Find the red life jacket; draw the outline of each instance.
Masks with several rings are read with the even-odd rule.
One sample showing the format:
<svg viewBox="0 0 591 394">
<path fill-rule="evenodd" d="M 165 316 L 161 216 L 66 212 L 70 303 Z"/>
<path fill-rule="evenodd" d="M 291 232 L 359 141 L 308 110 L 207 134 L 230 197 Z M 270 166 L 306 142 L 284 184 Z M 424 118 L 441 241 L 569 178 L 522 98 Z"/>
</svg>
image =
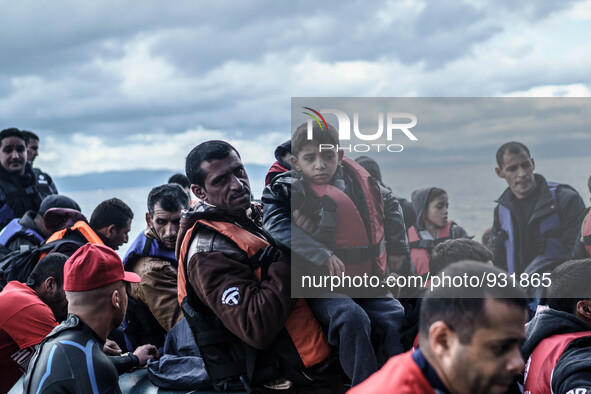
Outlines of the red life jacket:
<svg viewBox="0 0 591 394">
<path fill-rule="evenodd" d="M 583 243 L 586 250 L 589 256 L 591 257 L 591 222 L 590 218 L 591 214 L 591 208 L 586 215 L 583 221 L 582 225 L 581 238 L 581 242 Z"/>
<path fill-rule="evenodd" d="M 552 393 L 551 386 L 551 381 L 553 370 L 556 364 L 566 348 L 573 340 L 591 335 L 591 331 L 584 331 L 582 332 L 554 335 L 544 339 L 538 344 L 532 353 L 525 367 L 524 382 L 524 393 L 539 394 Z"/>
<path fill-rule="evenodd" d="M 408 231 L 409 245 L 411 249 L 411 260 L 418 274 L 421 275 L 428 273 L 429 269 L 430 253 L 435 245 L 450 238 L 450 229 L 452 222 L 448 221 L 445 227 L 439 230 L 437 236 L 436 240 L 422 240 L 414 225 Z"/>
<path fill-rule="evenodd" d="M 371 175 L 362 167 L 354 161 L 348 158 L 343 158 L 342 164 L 349 172 L 353 174 L 361 187 L 368 210 L 369 216 L 366 222 L 362 219 L 356 206 L 349 196 L 339 189 L 331 185 L 318 185 L 310 183 L 311 190 L 319 197 L 328 197 L 337 204 L 336 217 L 336 223 L 334 223 L 334 241 L 337 248 L 331 251 L 342 260 L 346 267 L 346 273 L 350 276 L 361 276 L 365 273 L 372 275 L 377 274 L 382 277 L 386 276 L 387 259 L 384 234 L 384 208 L 382 196 L 380 190 L 371 180 Z"/>
<path fill-rule="evenodd" d="M 309 367 L 317 364 L 326 359 L 330 354 L 330 347 L 323 333 L 320 325 L 314 316 L 307 302 L 300 297 L 286 322 L 285 327 L 305 367 Z M 178 269 L 178 288 L 179 304 L 187 295 L 187 283 L 185 270 L 186 262 L 186 255 L 196 227 L 200 225 L 208 227 L 231 239 L 242 250 L 250 257 L 270 245 L 267 241 L 232 223 L 203 220 L 198 220 L 186 234 L 181 247 Z M 254 271 L 260 281 L 260 267 Z"/>
<path fill-rule="evenodd" d="M 353 394 L 393 393 L 400 394 L 436 394 L 434 390 L 415 361 L 413 360 L 411 351 L 390 358 L 386 364 L 377 372 L 358 385 L 352 388 L 348 393 Z"/>
</svg>

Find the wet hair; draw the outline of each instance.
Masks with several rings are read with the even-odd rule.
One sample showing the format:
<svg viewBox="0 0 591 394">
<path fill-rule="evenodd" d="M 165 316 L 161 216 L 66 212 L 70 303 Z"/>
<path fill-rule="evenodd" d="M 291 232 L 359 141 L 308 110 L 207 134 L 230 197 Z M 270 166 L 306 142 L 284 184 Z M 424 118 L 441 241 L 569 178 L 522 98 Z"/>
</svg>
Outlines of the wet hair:
<svg viewBox="0 0 591 394">
<path fill-rule="evenodd" d="M 27 281 L 27 285 L 33 288 L 39 286 L 49 277 L 53 277 L 57 286 L 61 288 L 63 285 L 63 277 L 64 279 L 63 271 L 65 263 L 68 258 L 69 257 L 61 253 L 50 253 L 38 262 L 29 276 Z"/>
<path fill-rule="evenodd" d="M 173 175 L 168 179 L 168 184 L 175 183 L 180 185 L 184 188 L 186 187 L 190 187 L 191 183 L 189 179 L 184 174 L 178 173 Z"/>
<path fill-rule="evenodd" d="M 502 168 L 503 162 L 503 157 L 505 153 L 514 154 L 518 154 L 522 152 L 526 153 L 528 157 L 531 157 L 529 150 L 525 145 L 519 142 L 512 141 L 504 144 L 498 149 L 496 153 L 496 157 L 497 163 L 499 168 Z"/>
<path fill-rule="evenodd" d="M 430 257 L 429 270 L 432 276 L 440 272 L 445 268 L 453 263 L 465 260 L 471 260 L 485 263 L 493 260 L 493 255 L 490 250 L 478 242 L 471 239 L 463 238 L 459 239 L 453 239 L 447 240 L 437 245 L 433 250 Z"/>
<path fill-rule="evenodd" d="M 154 208 L 156 204 L 159 204 L 162 209 L 168 212 L 178 212 L 181 208 L 188 209 L 190 203 L 188 195 L 181 185 L 175 183 L 171 183 L 155 187 L 150 192 L 147 199 L 147 206 L 149 214 L 153 217 L 154 213 Z"/>
<path fill-rule="evenodd" d="M 201 164 L 205 161 L 222 160 L 228 157 L 233 150 L 240 157 L 239 153 L 232 145 L 225 141 L 217 140 L 211 140 L 202 143 L 193 148 L 187 157 L 185 167 L 186 174 L 191 183 L 204 187 L 205 178 L 207 174 L 201 169 Z"/>
<path fill-rule="evenodd" d="M 335 146 L 339 144 L 339 138 L 337 130 L 328 122 L 328 129 L 321 128 L 316 122 L 312 122 L 312 139 L 308 141 L 307 131 L 308 133 L 308 121 L 299 126 L 292 135 L 291 154 L 297 156 L 303 148 L 306 145 L 310 143 L 323 144 L 329 144 Z"/>
<path fill-rule="evenodd" d="M 25 130 L 21 130 L 21 133 L 24 138 L 26 144 L 28 145 L 30 140 L 33 139 L 40 141 L 38 135 L 30 131 Z"/>
<path fill-rule="evenodd" d="M 490 325 L 492 316 L 487 316 L 485 302 L 487 298 L 496 299 L 527 311 L 527 297 L 521 288 L 509 286 L 501 287 L 499 283 L 495 282 L 495 286 L 468 286 L 464 287 L 450 286 L 437 287 L 426 295 L 422 302 L 420 312 L 419 333 L 422 338 L 427 338 L 432 324 L 438 321 L 442 321 L 457 335 L 461 344 L 469 344 L 476 330 Z M 462 277 L 466 274 L 468 278 L 474 276 L 480 278 L 490 273 L 497 276 L 502 273 L 507 273 L 499 268 L 472 261 L 464 261 L 450 265 L 446 271 L 446 278 Z"/>
<path fill-rule="evenodd" d="M 591 289 L 588 284 L 591 283 L 591 259 L 583 259 L 569 261 L 562 264 L 553 270 L 551 274 L 551 284 L 547 291 L 548 305 L 550 308 L 574 314 L 578 301 L 591 299 Z"/>
<path fill-rule="evenodd" d="M 25 145 L 27 145 L 27 141 L 20 130 L 16 128 L 9 128 L 2 130 L 0 133 L 0 146 L 2 143 L 3 139 L 11 137 L 16 137 L 22 139 L 25 143 Z"/>
<path fill-rule="evenodd" d="M 109 226 L 113 224 L 117 230 L 120 230 L 127 225 L 128 220 L 133 219 L 133 213 L 130 207 L 121 200 L 117 198 L 112 198 L 102 202 L 96 207 L 91 216 L 89 224 L 92 229 L 101 229 Z"/>
</svg>

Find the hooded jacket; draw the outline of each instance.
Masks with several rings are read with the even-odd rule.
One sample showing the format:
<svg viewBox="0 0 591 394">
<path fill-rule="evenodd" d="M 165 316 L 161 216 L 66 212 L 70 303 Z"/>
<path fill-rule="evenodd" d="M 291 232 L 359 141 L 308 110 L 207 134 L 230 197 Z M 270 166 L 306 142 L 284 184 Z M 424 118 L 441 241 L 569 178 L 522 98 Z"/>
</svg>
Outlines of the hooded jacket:
<svg viewBox="0 0 591 394">
<path fill-rule="evenodd" d="M 465 230 L 454 222 L 448 222 L 449 228 L 449 234 L 447 237 L 447 229 L 443 229 L 439 230 L 437 239 L 433 240 L 431 234 L 427 234 L 427 230 L 420 222 L 423 215 L 428 208 L 427 202 L 429 194 L 435 187 L 429 187 L 413 191 L 412 196 L 412 202 L 413 208 L 416 213 L 416 221 L 414 225 L 408 229 L 408 233 L 411 251 L 411 258 L 412 264 L 417 273 L 422 275 L 428 273 L 430 255 L 434 247 L 439 243 L 448 239 L 469 238 Z M 445 233 L 445 236 L 441 235 Z"/>
<path fill-rule="evenodd" d="M 551 372 L 551 387 L 553 393 L 565 393 L 572 389 L 583 388 L 591 391 L 591 336 L 587 336 L 570 341 Z M 526 340 L 522 348 L 522 353 L 525 359 L 529 359 L 534 350 L 543 340 L 552 336 L 558 335 L 591 331 L 591 327 L 581 320 L 569 313 L 551 309 L 546 309 L 538 313 L 526 327 Z M 526 368 L 526 380 L 531 360 L 527 361 Z"/>
<path fill-rule="evenodd" d="M 275 176 L 288 171 L 291 170 L 291 164 L 287 161 L 283 159 L 284 155 L 291 153 L 291 140 L 288 140 L 278 146 L 277 147 L 274 153 L 276 160 L 268 171 L 268 172 L 265 178 L 265 185 L 269 185 L 271 183 Z"/>
<path fill-rule="evenodd" d="M 534 174 L 537 186 L 534 192 L 539 194 L 537 201 L 527 224 L 528 239 L 520 239 L 517 222 L 520 216 L 514 203 L 515 197 L 508 187 L 496 202 L 500 204 L 494 209 L 494 222 L 492 227 L 494 264 L 503 269 L 507 270 L 507 261 L 505 245 L 507 234 L 502 230 L 499 218 L 499 205 L 505 206 L 510 212 L 513 222 L 515 241 L 515 272 L 519 274 L 525 272 L 531 273 L 536 272 L 549 272 L 568 257 L 573 248 L 576 236 L 580 226 L 580 218 L 585 208 L 583 201 L 578 193 L 571 187 L 567 185 L 559 185 L 556 190 L 556 201 L 552 196 L 545 178 L 538 174 Z M 551 258 L 543 254 L 546 240 L 540 231 L 540 221 L 558 211 L 561 224 L 557 233 L 564 246 L 566 252 L 563 259 Z"/>
<path fill-rule="evenodd" d="M 292 202 L 297 204 L 302 203 L 302 208 L 309 217 L 318 218 L 323 208 L 322 200 L 315 196 L 309 188 L 301 175 L 296 171 L 290 171 L 276 177 L 271 185 L 267 186 L 263 192 L 262 200 L 265 208 L 263 225 L 266 231 L 271 234 L 283 251 L 287 253 L 295 249 L 300 256 L 317 267 L 321 267 L 333 252 L 327 246 L 299 227 L 291 225 L 291 212 L 299 207 L 292 207 Z M 403 217 L 399 203 L 389 190 L 376 185 L 382 197 L 384 205 L 384 226 L 387 255 L 408 255 L 409 251 Z M 361 190 L 353 190 L 352 199 L 360 209 L 359 213 L 363 217 L 368 214 L 363 211 L 364 206 L 358 202 L 363 194 Z M 351 176 L 345 173 L 341 167 L 338 171 L 341 177 L 345 180 Z M 354 184 L 350 180 L 348 184 Z"/>
</svg>

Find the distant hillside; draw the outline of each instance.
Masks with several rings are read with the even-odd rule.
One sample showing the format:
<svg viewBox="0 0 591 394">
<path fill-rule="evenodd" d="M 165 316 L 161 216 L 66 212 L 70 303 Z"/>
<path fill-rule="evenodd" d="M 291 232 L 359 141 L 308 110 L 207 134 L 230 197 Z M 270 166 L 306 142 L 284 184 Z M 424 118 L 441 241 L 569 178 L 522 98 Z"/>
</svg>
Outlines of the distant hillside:
<svg viewBox="0 0 591 394">
<path fill-rule="evenodd" d="M 174 172 L 170 170 L 132 170 L 128 171 L 113 171 L 98 173 L 89 173 L 81 175 L 60 177 L 54 177 L 54 180 L 59 189 L 60 193 L 66 193 L 72 191 L 84 191 L 102 189 L 114 189 L 144 187 L 149 187 L 165 183 Z M 259 180 L 264 178 L 269 166 L 259 165 L 246 165 L 247 171 L 251 180 Z"/>
</svg>

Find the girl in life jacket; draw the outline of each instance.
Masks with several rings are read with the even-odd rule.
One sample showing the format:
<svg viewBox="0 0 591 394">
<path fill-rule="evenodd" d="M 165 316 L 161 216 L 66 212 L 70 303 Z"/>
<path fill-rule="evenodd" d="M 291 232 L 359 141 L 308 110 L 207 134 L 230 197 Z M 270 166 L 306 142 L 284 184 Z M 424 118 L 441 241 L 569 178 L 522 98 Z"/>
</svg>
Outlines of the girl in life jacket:
<svg viewBox="0 0 591 394">
<path fill-rule="evenodd" d="M 431 252 L 436 245 L 448 239 L 469 238 L 465 230 L 453 222 L 448 220 L 448 196 L 445 190 L 435 187 L 430 187 L 413 191 L 412 196 L 412 201 L 413 207 L 416 213 L 417 220 L 415 224 L 408 229 L 408 236 L 411 253 L 410 257 L 415 271 L 420 275 L 426 275 L 429 271 L 429 261 Z"/>
</svg>

